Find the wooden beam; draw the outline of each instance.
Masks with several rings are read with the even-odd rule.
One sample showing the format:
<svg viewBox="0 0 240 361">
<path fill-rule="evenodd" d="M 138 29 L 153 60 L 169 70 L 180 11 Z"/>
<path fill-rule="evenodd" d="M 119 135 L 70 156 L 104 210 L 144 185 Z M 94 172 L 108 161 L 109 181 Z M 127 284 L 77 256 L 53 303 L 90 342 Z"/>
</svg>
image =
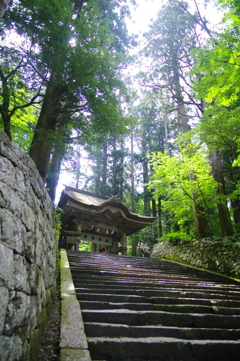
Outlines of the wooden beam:
<svg viewBox="0 0 240 361">
<path fill-rule="evenodd" d="M 71 235 L 80 236 L 82 232 L 77 231 L 73 231 L 63 230 L 63 234 L 68 235 L 68 234 Z"/>
</svg>

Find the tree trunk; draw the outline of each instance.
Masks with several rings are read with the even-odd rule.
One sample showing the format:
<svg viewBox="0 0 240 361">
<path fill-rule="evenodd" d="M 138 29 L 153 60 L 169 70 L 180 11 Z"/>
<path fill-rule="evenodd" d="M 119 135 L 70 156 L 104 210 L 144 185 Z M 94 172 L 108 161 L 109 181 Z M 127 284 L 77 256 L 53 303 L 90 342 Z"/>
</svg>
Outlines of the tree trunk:
<svg viewBox="0 0 240 361">
<path fill-rule="evenodd" d="M 213 178 L 218 184 L 218 186 L 216 192 L 218 200 L 217 205 L 222 234 L 223 238 L 225 236 L 232 236 L 234 232 L 233 229 L 232 223 L 230 217 L 229 209 L 228 209 L 226 201 L 222 200 L 221 201 L 221 196 L 225 196 L 224 180 L 223 175 L 222 163 L 221 156 L 219 150 L 212 150 L 209 155 Z"/>
<path fill-rule="evenodd" d="M 161 237 L 163 234 L 162 218 L 162 208 L 161 199 L 159 196 L 158 201 L 158 229 L 159 235 L 157 236 Z"/>
<path fill-rule="evenodd" d="M 143 179 L 144 187 L 143 185 L 144 193 L 144 214 L 148 216 L 152 215 L 151 214 L 151 209 L 150 205 L 151 197 L 148 190 L 146 185 L 148 184 L 149 180 L 149 173 L 148 160 L 145 156 L 144 158 L 143 163 Z"/>
<path fill-rule="evenodd" d="M 197 237 L 202 238 L 209 236 L 210 236 L 208 227 L 208 223 L 206 221 L 205 213 L 205 209 L 201 206 L 193 203 L 194 218 L 195 222 L 196 232 Z"/>
<path fill-rule="evenodd" d="M 4 126 L 4 130 L 10 140 L 12 140 L 11 129 L 11 125 L 9 112 L 10 100 L 9 90 L 7 82 L 7 78 L 4 75 L 1 69 L 0 70 L 0 78 L 2 82 L 2 95 L 3 101 L 2 99 L 2 104 L 0 107 L 0 112 L 2 116 L 2 121 Z"/>
<path fill-rule="evenodd" d="M 117 195 L 119 193 L 117 177 L 117 170 L 116 172 L 117 167 L 117 163 L 116 148 L 117 150 L 116 141 L 116 137 L 114 137 L 113 140 L 113 144 L 112 161 L 112 195 Z"/>
<path fill-rule="evenodd" d="M 134 165 L 133 148 L 133 132 L 131 132 L 131 208 L 133 213 L 137 212 L 136 211 L 135 204 L 135 189 L 134 172 Z"/>
<path fill-rule="evenodd" d="M 174 63 L 174 78 L 173 78 L 175 94 L 175 99 L 177 103 L 177 110 L 179 119 L 181 126 L 183 134 L 184 133 L 188 132 L 190 128 L 189 127 L 188 116 L 185 107 L 184 99 L 183 99 L 179 76 L 178 69 L 177 71 L 178 67 L 177 61 L 175 65 Z"/>
<path fill-rule="evenodd" d="M 119 195 L 120 199 L 123 199 L 124 195 L 124 144 L 122 140 L 121 143 L 121 151 L 119 164 L 120 168 L 120 178 Z"/>
<path fill-rule="evenodd" d="M 147 157 L 149 153 L 149 142 L 147 142 L 147 136 L 149 133 L 149 128 L 147 123 L 143 125 L 143 130 L 142 145 L 143 171 L 143 187 L 144 213 L 145 215 L 150 216 L 151 214 L 151 210 L 150 205 L 151 197 L 147 188 L 147 185 L 149 181 L 149 162 Z"/>
<path fill-rule="evenodd" d="M 103 145 L 103 154 L 102 163 L 100 166 L 102 169 L 102 183 L 101 187 L 102 191 L 101 190 L 101 195 L 107 196 L 107 179 L 108 161 L 108 144 L 106 139 Z"/>
<path fill-rule="evenodd" d="M 45 97 L 42 106 L 40 114 L 32 141 L 30 149 L 29 154 L 35 163 L 39 172 L 42 177 L 44 182 L 46 181 L 47 173 L 52 149 L 60 107 L 60 101 L 61 97 L 64 92 L 63 86 L 57 85 L 55 79 L 55 75 L 52 71 L 48 84 Z"/>
<path fill-rule="evenodd" d="M 77 162 L 76 177 L 76 186 L 77 190 L 79 188 L 80 178 L 81 173 L 80 166 L 81 168 L 80 162 L 81 156 L 80 149 L 80 145 L 78 145 L 77 150 Z"/>
<path fill-rule="evenodd" d="M 240 233 L 240 200 L 238 199 L 236 199 L 231 201 L 231 206 L 233 210 L 233 217 L 235 225 L 236 232 L 239 233 Z"/>
<path fill-rule="evenodd" d="M 177 61 L 175 65 L 174 63 L 174 77 L 173 81 L 174 81 L 175 96 L 178 108 L 177 107 L 180 123 L 182 128 L 182 132 L 185 133 L 189 131 L 189 127 L 188 116 L 185 107 L 184 98 L 183 100 L 182 92 L 178 71 L 178 66 Z M 192 194 L 193 200 L 193 204 L 192 204 L 194 215 L 195 224 L 196 232 L 197 237 L 204 237 L 209 236 L 208 226 L 208 222 L 205 215 L 204 208 L 199 205 L 198 204 L 196 195 Z M 190 174 L 190 178 L 192 178 L 192 175 Z"/>
<path fill-rule="evenodd" d="M 51 198 L 54 201 L 56 194 L 56 190 L 58 183 L 60 171 L 60 165 L 62 157 L 62 152 L 61 152 L 57 149 L 55 149 L 52 156 L 51 162 L 47 179 L 46 183 L 46 187 Z"/>
<path fill-rule="evenodd" d="M 153 241 L 154 244 L 157 243 L 158 235 L 157 225 L 155 224 L 153 225 L 152 225 Z M 156 201 L 153 197 L 152 200 L 152 215 L 153 217 L 157 217 L 157 208 Z"/>
<path fill-rule="evenodd" d="M 4 14 L 9 3 L 9 0 L 0 0 L 0 19 L 2 18 Z"/>
<path fill-rule="evenodd" d="M 56 145 L 53 152 L 50 165 L 48 174 L 46 182 L 46 187 L 50 196 L 53 201 L 55 200 L 56 192 L 56 190 L 58 183 L 60 172 L 60 166 L 62 158 L 64 153 L 62 149 L 57 145 Z M 58 130 L 60 135 L 62 135 L 65 129 L 65 124 L 64 124 L 60 126 Z"/>
<path fill-rule="evenodd" d="M 102 177 L 101 171 L 102 163 L 102 157 L 98 154 L 96 161 L 96 168 L 94 174 L 95 192 L 96 194 L 100 194 L 101 195 Z"/>
<path fill-rule="evenodd" d="M 228 185 L 228 187 L 226 193 L 230 194 L 235 192 L 237 190 L 240 179 L 240 167 L 235 165 L 234 167 L 233 164 L 233 160 L 238 158 L 239 157 L 239 153 L 238 151 L 230 150 L 230 152 L 225 150 L 221 153 L 222 157 L 224 174 L 224 179 Z M 236 233 L 240 233 L 240 201 L 239 197 L 234 197 L 231 201 L 231 206 L 233 214 L 234 225 L 235 231 Z"/>
</svg>

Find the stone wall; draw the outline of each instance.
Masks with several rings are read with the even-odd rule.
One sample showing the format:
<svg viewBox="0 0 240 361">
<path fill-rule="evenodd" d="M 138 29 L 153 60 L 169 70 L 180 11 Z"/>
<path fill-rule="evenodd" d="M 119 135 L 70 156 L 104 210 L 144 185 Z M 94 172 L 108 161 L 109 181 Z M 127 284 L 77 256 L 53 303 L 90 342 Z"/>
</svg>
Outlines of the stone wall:
<svg viewBox="0 0 240 361">
<path fill-rule="evenodd" d="M 227 275 L 233 277 L 240 278 L 240 243 L 228 243 L 208 241 L 165 241 L 154 245 L 151 255 L 152 258 L 163 258 L 197 267 Z"/>
<path fill-rule="evenodd" d="M 36 361 L 41 339 L 41 335 L 45 326 L 46 320 L 56 289 L 56 252 L 55 229 L 55 210 L 34 163 L 15 142 L 10 142 L 3 131 L 0 131 L 0 361 Z"/>
</svg>

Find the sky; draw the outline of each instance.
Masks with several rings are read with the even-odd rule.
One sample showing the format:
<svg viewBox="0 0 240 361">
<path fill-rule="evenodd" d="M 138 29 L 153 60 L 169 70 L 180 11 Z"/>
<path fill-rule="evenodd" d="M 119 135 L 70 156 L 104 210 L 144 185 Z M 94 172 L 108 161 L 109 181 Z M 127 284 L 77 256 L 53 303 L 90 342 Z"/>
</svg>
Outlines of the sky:
<svg viewBox="0 0 240 361">
<path fill-rule="evenodd" d="M 132 11 L 132 19 L 127 22 L 129 32 L 141 34 L 148 31 L 149 27 L 150 22 L 151 23 L 152 19 L 155 20 L 160 9 L 162 4 L 162 0 L 138 0 L 139 4 L 136 8 L 136 9 Z"/>
<path fill-rule="evenodd" d="M 167 0 L 137 0 L 138 4 L 137 8 L 131 12 L 134 14 L 132 20 L 127 22 L 129 31 L 135 33 L 142 34 L 145 32 L 147 32 L 152 21 L 156 20 L 158 12 L 163 4 L 167 2 Z M 204 13 L 206 17 L 211 23 L 215 24 L 219 23 L 221 16 L 220 14 L 213 5 L 214 1 L 207 1 L 207 6 L 204 10 L 204 4 L 207 0 L 196 0 L 196 2 L 199 7 L 200 11 Z M 195 9 L 194 0 L 184 0 L 189 3 L 190 8 Z"/>
</svg>

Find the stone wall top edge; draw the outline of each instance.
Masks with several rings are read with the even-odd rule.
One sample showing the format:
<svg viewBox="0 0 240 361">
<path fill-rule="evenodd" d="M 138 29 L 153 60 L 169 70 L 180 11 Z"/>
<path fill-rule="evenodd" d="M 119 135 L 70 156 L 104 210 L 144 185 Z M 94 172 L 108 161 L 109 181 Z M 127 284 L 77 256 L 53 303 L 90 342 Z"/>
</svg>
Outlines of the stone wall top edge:
<svg viewBox="0 0 240 361">
<path fill-rule="evenodd" d="M 231 246 L 235 247 L 240 248 L 240 242 L 234 242 L 234 241 L 226 243 L 220 241 L 208 240 L 193 240 L 195 241 L 189 240 L 170 240 L 166 241 L 163 241 L 156 244 L 168 244 L 172 246 L 187 246 L 192 245 L 192 246 L 196 245 L 200 245 L 213 246 L 222 246 L 227 247 Z"/>
</svg>

